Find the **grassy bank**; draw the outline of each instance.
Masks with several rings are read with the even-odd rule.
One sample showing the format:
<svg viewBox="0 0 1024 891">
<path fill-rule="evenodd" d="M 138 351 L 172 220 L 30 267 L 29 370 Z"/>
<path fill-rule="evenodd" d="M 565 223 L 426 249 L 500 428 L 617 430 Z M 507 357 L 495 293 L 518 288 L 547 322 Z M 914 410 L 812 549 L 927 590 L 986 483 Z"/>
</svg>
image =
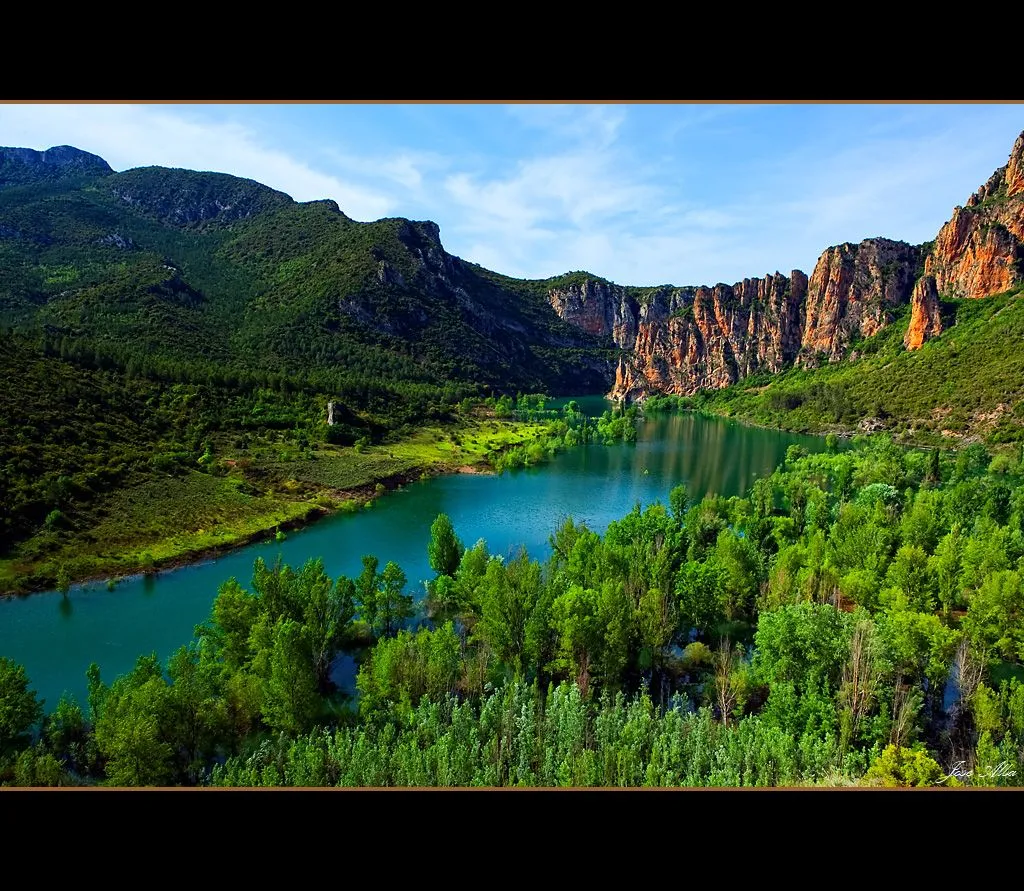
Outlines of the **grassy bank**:
<svg viewBox="0 0 1024 891">
<path fill-rule="evenodd" d="M 548 438 L 550 423 L 491 418 L 483 413 L 463 417 L 454 425 L 426 427 L 392 444 L 340 446 L 324 443 L 302 450 L 283 448 L 217 449 L 218 457 L 203 470 L 179 469 L 166 473 L 138 474 L 91 507 L 91 523 L 64 528 L 54 523 L 19 544 L 9 557 L 0 561 L 0 594 L 26 593 L 98 578 L 110 578 L 182 564 L 299 526 L 337 510 L 356 510 L 388 490 L 422 477 L 462 470 L 491 470 L 495 458 L 508 450 Z"/>
<path fill-rule="evenodd" d="M 909 317 L 903 316 L 874 336 L 854 345 L 849 360 L 812 369 L 792 369 L 777 375 L 754 375 L 724 390 L 703 392 L 679 404 L 752 423 L 798 432 L 846 434 L 885 431 L 904 444 L 957 447 L 979 441 L 991 446 L 1024 441 L 1024 355 L 1019 346 L 1024 335 L 1024 302 L 1021 290 L 983 300 L 943 301 L 942 311 L 950 327 L 919 350 L 907 351 L 902 344 Z"/>
</svg>

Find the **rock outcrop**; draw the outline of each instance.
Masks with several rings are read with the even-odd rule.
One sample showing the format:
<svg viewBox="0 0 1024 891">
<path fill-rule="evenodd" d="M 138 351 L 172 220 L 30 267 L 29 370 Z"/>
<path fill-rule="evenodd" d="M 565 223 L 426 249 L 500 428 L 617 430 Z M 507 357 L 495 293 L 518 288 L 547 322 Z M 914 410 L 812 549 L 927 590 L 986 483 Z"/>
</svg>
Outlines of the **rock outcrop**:
<svg viewBox="0 0 1024 891">
<path fill-rule="evenodd" d="M 113 173 L 108 163 L 98 156 L 67 145 L 60 145 L 41 151 L 20 147 L 0 147 L 0 186 L 16 185 L 83 175 L 105 175 Z"/>
<path fill-rule="evenodd" d="M 1013 147 L 1004 176 L 1007 189 L 1007 196 L 1011 198 L 1024 193 L 1024 131 L 1018 137 Z"/>
<path fill-rule="evenodd" d="M 915 350 L 921 347 L 925 341 L 941 333 L 942 326 L 937 289 L 934 276 L 924 275 L 916 282 L 911 299 L 911 319 L 903 341 L 907 349 Z"/>
<path fill-rule="evenodd" d="M 823 361 L 836 361 L 845 355 L 851 341 L 858 337 L 870 337 L 892 321 L 894 310 L 909 301 L 920 256 L 920 248 L 902 242 L 873 237 L 856 245 L 848 243 L 828 248 L 819 259 L 808 283 L 805 316 L 799 364 L 814 366 Z"/>
<path fill-rule="evenodd" d="M 811 279 L 798 269 L 788 277 L 779 272 L 729 285 L 646 289 L 628 288 L 592 279 L 549 291 L 548 300 L 560 317 L 594 335 L 609 337 L 622 351 L 612 392 L 613 397 L 636 399 L 653 392 L 687 395 L 702 389 L 721 388 L 758 371 L 777 372 L 798 361 L 808 365 L 841 357 L 852 338 L 872 335 L 890 321 L 893 309 L 908 302 L 920 251 L 901 242 L 873 238 L 858 245 L 843 245 L 824 252 Z"/>
<path fill-rule="evenodd" d="M 892 321 L 909 302 L 912 314 L 904 340 L 907 349 L 916 349 L 943 330 L 939 298 L 981 298 L 1005 291 L 1024 281 L 1024 132 L 1016 140 L 1007 165 L 997 170 L 941 229 L 932 245 L 916 246 L 879 237 L 831 247 L 822 252 L 810 279 L 796 269 L 789 278 L 778 273 L 728 286 L 642 289 L 623 287 L 601 280 L 589 279 L 549 290 L 548 301 L 560 317 L 595 336 L 609 338 L 622 352 L 616 368 L 612 397 L 641 398 L 653 392 L 687 395 L 706 388 L 721 388 L 757 371 L 777 372 L 789 365 L 813 367 L 845 358 L 856 339 L 873 336 Z"/>
<path fill-rule="evenodd" d="M 951 219 L 942 227 L 925 261 L 925 273 L 934 277 L 938 294 L 950 298 L 982 298 L 1008 290 L 1024 280 L 1024 132 L 1016 140 L 1007 165 L 998 169 L 970 198 L 965 206 L 955 208 Z"/>
</svg>

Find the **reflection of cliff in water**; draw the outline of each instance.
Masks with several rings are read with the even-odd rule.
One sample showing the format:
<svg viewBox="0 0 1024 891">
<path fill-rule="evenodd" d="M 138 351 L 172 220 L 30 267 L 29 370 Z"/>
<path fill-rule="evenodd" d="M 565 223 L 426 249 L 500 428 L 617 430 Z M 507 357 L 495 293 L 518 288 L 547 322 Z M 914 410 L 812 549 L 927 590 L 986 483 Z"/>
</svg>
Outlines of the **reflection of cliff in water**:
<svg viewBox="0 0 1024 891">
<path fill-rule="evenodd" d="M 376 554 L 382 566 L 395 560 L 408 576 L 407 592 L 422 600 L 424 580 L 433 576 L 426 553 L 431 524 L 439 512 L 447 513 L 467 547 L 483 537 L 491 553 L 510 557 L 523 545 L 535 559 L 547 559 L 550 536 L 567 516 L 600 533 L 639 503 L 644 508 L 657 501 L 667 505 L 670 489 L 685 482 L 692 502 L 707 494 L 738 495 L 784 460 L 787 447 L 795 443 L 816 451 L 825 448 L 822 439 L 745 426 L 728 420 L 688 413 L 650 416 L 641 423 L 637 443 L 591 444 L 561 452 L 550 462 L 500 475 L 458 474 L 415 482 L 378 500 L 371 509 L 329 517 L 287 536 L 286 540 L 262 542 L 224 554 L 213 561 L 122 581 L 113 592 L 100 583 L 72 588 L 66 600 L 56 592 L 0 602 L 0 653 L 24 665 L 35 689 L 52 710 L 65 689 L 85 704 L 87 666 L 96 661 L 105 681 L 131 670 L 139 655 L 154 652 L 162 660 L 191 639 L 195 625 L 206 620 L 219 586 L 232 575 L 247 587 L 257 555 L 271 564 L 277 557 L 296 567 L 311 557 L 322 557 L 328 575 L 359 576 L 362 554 Z M 583 409 L 598 414 L 608 406 L 599 398 Z M 338 664 L 337 671 L 350 681 L 353 667 Z"/>
</svg>

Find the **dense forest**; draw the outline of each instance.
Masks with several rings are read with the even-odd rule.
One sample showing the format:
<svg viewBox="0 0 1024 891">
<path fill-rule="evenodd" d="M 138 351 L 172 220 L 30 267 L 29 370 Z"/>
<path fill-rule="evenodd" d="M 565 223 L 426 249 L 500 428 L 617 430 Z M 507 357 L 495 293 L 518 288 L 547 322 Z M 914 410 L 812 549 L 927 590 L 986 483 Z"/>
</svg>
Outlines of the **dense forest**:
<svg viewBox="0 0 1024 891">
<path fill-rule="evenodd" d="M 0 595 L 158 567 L 285 529 L 396 481 L 494 458 L 537 437 L 538 428 L 483 429 L 469 403 L 537 392 L 604 392 L 611 380 L 614 348 L 558 318 L 546 303 L 546 282 L 512 280 L 446 254 L 434 223 L 394 219 L 359 224 L 328 200 L 300 203 L 259 183 L 227 175 L 152 167 L 115 173 L 100 158 L 65 145 L 44 153 L 0 148 L 0 371 L 6 383 L 0 404 Z M 456 455 L 439 448 L 452 432 L 472 445 Z M 182 530 L 208 530 L 216 525 L 221 535 L 182 535 Z"/>
<path fill-rule="evenodd" d="M 317 559 L 299 568 L 256 562 L 251 580 L 224 582 L 207 620 L 165 664 L 145 655 L 126 676 L 106 680 L 91 668 L 87 706 L 65 699 L 45 715 L 21 666 L 0 659 L 0 726 L 4 782 L 23 785 L 588 786 L 1016 785 L 1024 763 L 1024 622 L 1021 561 L 1024 556 L 1024 471 L 1020 457 L 991 456 L 977 443 L 957 453 L 902 449 L 886 437 L 859 437 L 847 448 L 833 436 L 821 455 L 791 447 L 784 464 L 741 497 L 691 499 L 682 485 L 668 493 L 667 504 L 639 505 L 600 535 L 570 519 L 550 534 L 550 555 L 492 556 L 483 540 L 468 546 L 443 513 L 431 527 L 429 596 L 414 604 L 403 568 L 366 554 L 359 577 L 330 579 Z M 329 666 L 342 651 L 356 655 L 359 667 L 354 698 L 332 688 Z"/>
<path fill-rule="evenodd" d="M 1024 762 L 1024 364 L 1020 245 L 991 214 L 1013 200 L 1005 184 L 961 210 L 1012 276 L 981 301 L 945 286 L 886 307 L 885 324 L 868 338 L 855 331 L 841 359 L 751 375 L 721 390 L 659 396 L 588 419 L 573 401 L 555 411 L 541 394 L 608 393 L 628 356 L 611 334 L 643 308 L 642 289 L 624 289 L 616 306 L 610 283 L 581 271 L 535 282 L 508 278 L 446 253 L 436 224 L 394 218 L 359 224 L 330 201 L 298 202 L 263 185 L 229 175 L 150 167 L 116 173 L 100 158 L 64 145 L 45 152 L 0 148 L 0 472 L 0 595 L 40 590 L 156 569 L 284 531 L 333 510 L 355 510 L 392 488 L 432 473 L 528 466 L 583 443 L 635 440 L 643 413 L 701 410 L 785 429 L 829 434 L 823 454 L 791 447 L 782 465 L 737 498 L 689 492 L 683 484 L 598 531 L 570 518 L 551 531 L 546 553 L 500 555 L 440 513 L 431 528 L 427 596 L 418 601 L 403 567 L 366 553 L 358 576 L 331 578 L 316 558 L 299 567 L 255 561 L 251 578 L 223 582 L 207 618 L 167 661 L 141 653 L 132 671 L 113 679 L 89 668 L 87 701 L 41 702 L 23 666 L 0 655 L 0 784 L 8 786 L 443 786 L 524 787 L 895 786 L 1020 786 Z M 353 689 L 338 689 L 331 668 L 346 658 L 358 665 Z M 913 310 L 927 309 L 927 340 L 907 348 Z M 551 308 L 556 289 L 570 319 Z"/>
</svg>

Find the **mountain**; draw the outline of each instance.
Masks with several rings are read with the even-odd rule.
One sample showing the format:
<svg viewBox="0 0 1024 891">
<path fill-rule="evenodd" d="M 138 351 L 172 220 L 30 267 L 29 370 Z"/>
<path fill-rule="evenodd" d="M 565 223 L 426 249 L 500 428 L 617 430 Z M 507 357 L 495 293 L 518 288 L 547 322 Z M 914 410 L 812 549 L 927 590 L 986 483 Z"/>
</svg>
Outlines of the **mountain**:
<svg viewBox="0 0 1024 891">
<path fill-rule="evenodd" d="M 436 223 L 398 219 L 356 223 L 331 200 L 300 202 L 263 184 L 225 174 L 151 167 L 115 172 L 100 158 L 69 146 L 43 150 L 0 148 L 0 456 L 0 593 L 51 587 L 64 580 L 137 571 L 263 535 L 428 470 L 498 448 L 506 439 L 484 436 L 469 397 L 496 393 L 604 392 L 614 383 L 615 346 L 558 318 L 545 299 L 548 287 L 574 279 L 571 275 L 545 282 L 518 281 L 475 266 L 445 252 Z"/>
<path fill-rule="evenodd" d="M 904 345 L 912 351 L 944 329 L 941 300 L 984 297 L 1009 290 L 1024 277 L 1024 140 L 1021 133 L 1006 165 L 995 172 L 928 244 L 917 246 L 880 237 L 826 248 L 809 277 L 799 270 L 713 286 L 639 288 L 615 284 L 583 271 L 548 280 L 516 281 L 445 252 L 436 223 L 400 219 L 354 222 L 331 200 L 300 203 L 267 186 L 231 175 L 151 167 L 116 173 L 100 158 L 66 145 L 46 150 L 0 148 L 0 320 L 18 328 L 36 326 L 125 365 L 134 354 L 142 361 L 298 375 L 327 374 L 338 396 L 358 408 L 381 412 L 396 396 L 379 392 L 381 384 L 402 381 L 431 388 L 450 380 L 499 391 L 538 390 L 563 393 L 610 390 L 614 397 L 642 398 L 651 393 L 689 394 L 727 386 L 755 374 L 834 363 L 856 352 L 857 345 L 909 313 Z"/>
<path fill-rule="evenodd" d="M 84 175 L 101 175 L 113 172 L 105 160 L 99 157 L 71 146 L 61 145 L 40 152 L 29 148 L 0 147 L 0 186 L 6 186 L 58 180 Z"/>
<path fill-rule="evenodd" d="M 826 248 L 809 277 L 799 270 L 709 286 L 642 288 L 620 285 L 581 270 L 545 280 L 514 280 L 447 253 L 435 223 L 394 218 L 357 223 L 330 200 L 300 202 L 263 184 L 225 174 L 152 167 L 116 172 L 99 157 L 66 145 L 45 150 L 0 147 L 0 492 L 0 591 L 52 587 L 56 579 L 132 571 L 277 528 L 323 508 L 311 499 L 341 497 L 377 481 L 419 474 L 422 452 L 361 454 L 366 446 L 424 435 L 436 444 L 442 424 L 476 424 L 465 396 L 540 391 L 555 394 L 606 392 L 630 399 L 676 393 L 720 413 L 793 429 L 887 430 L 914 440 L 1024 440 L 1024 253 L 1024 133 L 1008 159 L 928 244 L 918 246 L 880 237 Z"/>
<path fill-rule="evenodd" d="M 358 408 L 384 408 L 397 394 L 371 395 L 384 384 L 403 381 L 439 389 L 448 381 L 501 390 L 582 392 L 606 389 L 613 383 L 613 347 L 562 321 L 547 307 L 544 282 L 522 282 L 492 273 L 445 252 L 436 223 L 389 219 L 364 224 L 351 220 L 330 200 L 301 203 L 254 181 L 223 174 L 150 167 L 115 173 L 100 158 L 67 146 L 41 151 L 0 148 L 0 321 L 18 329 L 37 328 L 108 357 L 114 364 L 165 362 L 192 369 L 229 368 L 290 375 L 329 374 L 329 388 Z"/>
<path fill-rule="evenodd" d="M 722 388 L 760 372 L 777 373 L 788 367 L 813 368 L 851 356 L 860 341 L 870 338 L 909 312 L 910 319 L 905 338 L 906 349 L 915 350 L 944 329 L 940 299 L 978 299 L 1011 290 L 1024 281 L 1024 132 L 1013 147 L 1008 164 L 997 171 L 942 228 L 933 243 L 917 246 L 878 237 L 825 249 L 809 278 L 800 270 L 707 287 L 641 289 L 619 286 L 594 278 L 549 290 L 549 301 L 559 316 L 584 330 L 611 338 L 622 351 L 612 395 L 639 399 L 653 393 L 688 395 L 702 390 Z"/>
<path fill-rule="evenodd" d="M 912 315 L 905 342 L 908 349 L 917 349 L 929 338 L 941 334 L 942 324 L 938 301 L 940 297 L 973 299 L 1011 290 L 1024 280 L 1024 132 L 1015 142 L 1007 165 L 999 168 L 970 198 L 965 207 L 955 207 L 953 216 L 942 228 L 925 260 L 924 275 L 916 283 L 912 303 Z"/>
</svg>

